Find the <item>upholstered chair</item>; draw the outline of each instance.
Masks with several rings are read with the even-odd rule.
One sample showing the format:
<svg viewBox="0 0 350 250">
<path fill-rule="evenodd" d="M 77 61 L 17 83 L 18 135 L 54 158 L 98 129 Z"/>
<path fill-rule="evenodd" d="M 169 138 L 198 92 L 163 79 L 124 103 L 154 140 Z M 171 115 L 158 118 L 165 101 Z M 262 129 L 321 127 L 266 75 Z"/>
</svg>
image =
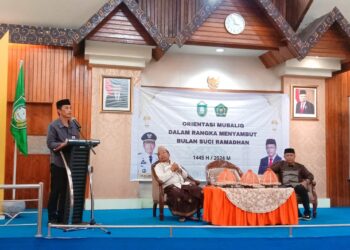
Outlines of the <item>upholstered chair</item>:
<svg viewBox="0 0 350 250">
<path fill-rule="evenodd" d="M 206 167 L 206 175 L 207 185 L 215 185 L 218 180 L 218 177 L 223 171 L 228 170 L 232 172 L 235 176 L 237 181 L 239 181 L 243 174 L 239 167 L 227 161 L 221 160 L 216 160 L 214 161 L 209 163 Z"/>
<path fill-rule="evenodd" d="M 164 192 L 162 185 L 163 184 L 156 174 L 154 167 L 159 162 L 157 162 L 153 164 L 151 168 L 152 172 L 152 188 L 153 208 L 153 217 L 157 217 L 157 207 L 159 203 L 159 218 L 162 222 L 164 219 L 164 205 L 167 205 L 167 198 L 165 193 Z M 200 182 L 189 175 L 188 176 L 185 181 L 187 181 L 191 182 L 196 185 L 200 185 Z M 198 220 L 200 217 L 200 208 L 198 208 L 197 214 Z"/>
<path fill-rule="evenodd" d="M 310 202 L 312 205 L 312 214 L 313 218 L 316 218 L 317 214 L 318 199 L 315 187 L 317 182 L 313 181 L 312 182 L 308 184 L 307 188 Z M 298 204 L 302 204 L 302 203 L 299 197 L 297 195 L 297 198 Z"/>
</svg>

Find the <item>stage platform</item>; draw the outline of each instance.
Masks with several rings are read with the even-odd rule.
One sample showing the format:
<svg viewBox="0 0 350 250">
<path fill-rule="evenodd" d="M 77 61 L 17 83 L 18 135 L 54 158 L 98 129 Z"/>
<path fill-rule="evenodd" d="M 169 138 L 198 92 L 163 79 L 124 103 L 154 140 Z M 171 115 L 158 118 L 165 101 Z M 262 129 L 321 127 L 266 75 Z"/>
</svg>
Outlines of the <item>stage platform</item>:
<svg viewBox="0 0 350 250">
<path fill-rule="evenodd" d="M 253 249 L 303 249 L 308 248 L 319 249 L 329 249 L 335 247 L 339 249 L 350 249 L 350 208 L 319 208 L 318 217 L 310 221 L 300 221 L 299 226 L 287 227 L 283 226 L 253 227 L 246 228 L 238 227 L 216 227 L 204 222 L 187 221 L 182 223 L 177 221 L 176 217 L 171 216 L 166 208 L 165 213 L 165 218 L 163 222 L 156 218 L 152 217 L 152 209 L 120 210 L 97 210 L 94 215 L 97 223 L 104 225 L 118 228 L 107 228 L 112 234 L 107 234 L 98 228 L 65 232 L 61 229 L 51 228 L 51 237 L 48 237 L 47 216 L 45 209 L 43 216 L 43 238 L 34 237 L 37 231 L 36 226 L 13 226 L 17 224 L 25 224 L 36 223 L 36 214 L 23 214 L 17 218 L 7 227 L 0 226 L 0 243 L 1 249 L 60 249 L 64 248 L 75 249 L 162 249 L 177 249 L 185 247 L 192 249 L 229 249 L 233 248 L 246 250 Z M 84 221 L 88 222 L 90 218 L 90 211 L 86 210 L 84 214 Z M 3 220 L 1 224 L 7 222 Z"/>
</svg>

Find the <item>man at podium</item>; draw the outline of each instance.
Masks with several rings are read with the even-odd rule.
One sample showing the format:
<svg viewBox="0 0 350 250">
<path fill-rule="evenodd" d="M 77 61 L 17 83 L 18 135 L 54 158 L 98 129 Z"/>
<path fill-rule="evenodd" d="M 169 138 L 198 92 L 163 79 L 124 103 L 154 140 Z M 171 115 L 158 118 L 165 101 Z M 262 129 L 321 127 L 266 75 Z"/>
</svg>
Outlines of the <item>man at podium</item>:
<svg viewBox="0 0 350 250">
<path fill-rule="evenodd" d="M 48 218 L 50 223 L 63 223 L 64 209 L 66 199 L 67 187 L 67 173 L 61 156 L 59 152 L 62 149 L 66 159 L 69 159 L 69 151 L 64 149 L 68 139 L 79 139 L 79 129 L 75 123 L 71 122 L 72 114 L 70 99 L 63 99 L 56 102 L 56 106 L 58 115 L 58 118 L 49 124 L 47 138 L 47 145 L 50 150 L 51 155 L 50 160 L 50 168 L 51 180 L 50 193 L 48 203 Z"/>
</svg>

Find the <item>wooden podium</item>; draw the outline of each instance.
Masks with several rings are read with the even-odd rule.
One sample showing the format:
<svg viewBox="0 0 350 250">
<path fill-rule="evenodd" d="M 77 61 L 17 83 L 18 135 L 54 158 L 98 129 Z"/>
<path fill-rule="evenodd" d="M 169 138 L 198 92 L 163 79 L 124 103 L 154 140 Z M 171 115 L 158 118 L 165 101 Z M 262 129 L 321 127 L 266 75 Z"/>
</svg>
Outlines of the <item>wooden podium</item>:
<svg viewBox="0 0 350 250">
<path fill-rule="evenodd" d="M 86 183 L 87 176 L 90 160 L 90 152 L 93 147 L 97 146 L 101 142 L 98 140 L 81 140 L 69 139 L 67 145 L 63 151 L 61 150 L 60 153 L 64 163 L 67 172 L 68 182 L 67 198 L 66 201 L 64 215 L 64 224 L 78 224 L 82 223 L 83 212 L 84 208 L 85 199 Z"/>
</svg>

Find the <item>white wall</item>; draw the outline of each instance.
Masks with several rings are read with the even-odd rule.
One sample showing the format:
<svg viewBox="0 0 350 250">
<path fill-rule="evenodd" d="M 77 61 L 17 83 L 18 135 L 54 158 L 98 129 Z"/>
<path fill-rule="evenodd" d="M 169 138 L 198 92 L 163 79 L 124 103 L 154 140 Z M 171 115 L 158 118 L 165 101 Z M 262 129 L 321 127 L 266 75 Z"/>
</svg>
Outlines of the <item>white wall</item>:
<svg viewBox="0 0 350 250">
<path fill-rule="evenodd" d="M 219 90 L 281 91 L 282 87 L 281 78 L 272 70 L 266 69 L 257 57 L 229 57 L 225 56 L 178 54 L 169 52 L 165 54 L 159 61 L 152 61 L 143 70 L 132 68 L 93 68 L 92 123 L 92 138 L 100 138 L 103 143 L 96 149 L 102 151 L 91 160 L 96 168 L 94 183 L 96 202 L 96 208 L 139 208 L 152 206 L 151 193 L 151 186 L 149 182 L 131 182 L 129 178 L 130 169 L 131 114 L 105 113 L 100 112 L 100 84 L 102 75 L 122 76 L 131 77 L 133 85 L 186 88 L 208 89 L 207 80 L 208 76 L 220 77 Z M 324 130 L 325 122 L 321 113 L 318 121 L 299 122 L 294 120 L 291 124 L 291 137 L 305 125 L 311 129 L 318 126 L 314 133 L 314 138 L 319 138 L 318 142 L 322 145 L 316 149 L 313 145 L 313 141 L 308 142 L 295 140 L 291 140 L 291 146 L 295 147 L 300 153 L 300 161 L 312 169 L 320 186 L 318 190 L 320 199 L 326 197 L 325 186 L 325 166 L 321 164 L 313 157 L 305 158 L 301 152 L 305 148 L 313 148 L 316 155 L 324 155 Z M 304 78 L 286 78 L 283 92 L 288 93 L 291 84 L 315 84 L 317 79 Z M 320 93 L 319 110 L 324 110 L 324 81 L 319 84 Z M 87 200 L 87 209 L 89 204 Z"/>
<path fill-rule="evenodd" d="M 281 80 L 279 76 L 272 71 L 264 67 L 258 57 L 242 57 L 198 55 L 167 53 L 157 62 L 153 60 L 144 70 L 141 75 L 141 84 L 148 86 L 180 87 L 193 88 L 199 88 L 208 89 L 207 78 L 209 76 L 220 77 L 219 89 L 247 90 L 276 91 L 281 91 Z"/>
</svg>

